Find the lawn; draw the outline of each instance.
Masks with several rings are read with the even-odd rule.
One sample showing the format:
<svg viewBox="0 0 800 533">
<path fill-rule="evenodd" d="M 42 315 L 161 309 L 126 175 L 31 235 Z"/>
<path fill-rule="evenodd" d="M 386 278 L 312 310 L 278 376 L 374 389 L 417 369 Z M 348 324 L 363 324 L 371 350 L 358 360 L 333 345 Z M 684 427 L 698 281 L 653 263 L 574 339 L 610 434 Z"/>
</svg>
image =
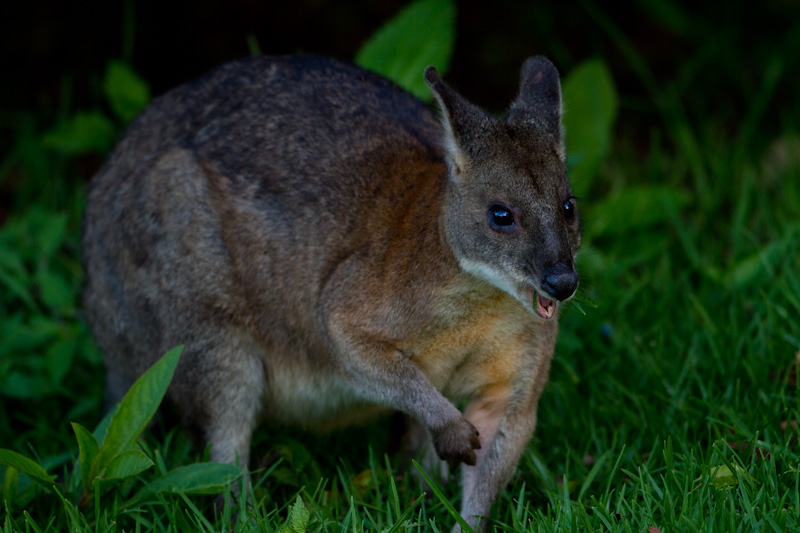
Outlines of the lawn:
<svg viewBox="0 0 800 533">
<path fill-rule="evenodd" d="M 670 33 L 680 36 L 693 52 L 658 71 L 614 18 L 592 3 L 582 2 L 579 17 L 602 37 L 592 54 L 561 66 L 571 180 L 580 202 L 584 235 L 579 261 L 581 284 L 577 298 L 565 308 L 551 377 L 540 403 L 538 426 L 515 475 L 493 510 L 489 523 L 501 531 L 800 531 L 800 488 L 798 379 L 800 375 L 800 31 L 798 9 L 776 5 L 753 17 L 760 32 L 747 33 L 748 11 L 735 7 L 718 21 L 707 9 L 693 14 L 673 2 L 637 2 Z M 390 421 L 321 436 L 287 430 L 258 432 L 254 439 L 252 504 L 232 496 L 216 507 L 215 493 L 229 494 L 238 477 L 228 469 L 207 465 L 167 410 L 135 441 L 156 405 L 136 405 L 113 430 L 103 420 L 103 370 L 100 355 L 80 317 L 80 224 L 85 184 L 127 124 L 151 98 L 150 84 L 124 59 L 109 59 L 93 81 L 66 77 L 55 112 L 3 107 L 0 171 L 0 465 L 3 531 L 99 531 L 200 530 L 271 531 L 450 530 L 461 494 L 456 481 L 425 496 L 410 467 L 388 454 Z M 460 51 L 452 4 L 445 0 L 423 0 L 388 23 L 355 56 L 360 63 L 385 72 L 424 98 L 421 70 L 430 62 L 445 66 Z M 104 437 L 126 455 L 100 480 L 78 459 L 95 457 Z M 77 108 L 70 99 L 71 86 L 94 85 L 92 106 Z M 414 15 L 431 19 L 438 30 L 431 36 L 411 31 Z M 164 369 L 152 378 L 155 389 L 166 387 L 170 373 Z M 635 90 L 617 88 L 618 76 L 632 76 Z M 567 57 L 558 43 L 551 45 L 555 61 Z"/>
</svg>

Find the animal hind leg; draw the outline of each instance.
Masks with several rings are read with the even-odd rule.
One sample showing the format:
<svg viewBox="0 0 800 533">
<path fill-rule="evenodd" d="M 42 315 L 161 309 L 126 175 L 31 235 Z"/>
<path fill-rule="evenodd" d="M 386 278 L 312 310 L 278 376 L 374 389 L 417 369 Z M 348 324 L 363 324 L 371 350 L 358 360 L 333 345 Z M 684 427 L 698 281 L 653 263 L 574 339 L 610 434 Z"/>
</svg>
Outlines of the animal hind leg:
<svg viewBox="0 0 800 533">
<path fill-rule="evenodd" d="M 486 531 L 486 520 L 481 521 L 482 517 L 488 516 L 491 507 L 515 470 L 520 457 L 532 434 L 536 424 L 536 412 L 538 401 L 538 395 L 515 399 L 498 397 L 473 401 L 467 408 L 467 416 L 481 431 L 482 447 L 479 451 L 476 466 L 462 466 L 462 482 L 463 494 L 461 516 L 477 531 Z M 461 531 L 460 526 L 454 526 L 453 532 Z"/>
<path fill-rule="evenodd" d="M 249 336 L 226 334 L 216 338 L 212 341 L 188 346 L 176 373 L 173 393 L 187 424 L 200 430 L 203 441 L 209 445 L 210 461 L 238 465 L 244 469 L 248 468 L 250 443 L 252 434 L 262 409 L 266 385 L 263 359 L 258 348 Z"/>
</svg>

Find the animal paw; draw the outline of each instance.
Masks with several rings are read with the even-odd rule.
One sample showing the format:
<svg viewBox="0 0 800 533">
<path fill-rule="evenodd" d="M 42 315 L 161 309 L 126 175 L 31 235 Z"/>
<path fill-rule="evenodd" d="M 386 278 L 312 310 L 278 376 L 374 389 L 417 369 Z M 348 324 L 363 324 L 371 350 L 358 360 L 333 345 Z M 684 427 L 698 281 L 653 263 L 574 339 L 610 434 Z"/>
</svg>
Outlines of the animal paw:
<svg viewBox="0 0 800 533">
<path fill-rule="evenodd" d="M 456 468 L 461 462 L 474 467 L 477 459 L 475 450 L 481 448 L 478 430 L 468 421 L 462 417 L 439 428 L 432 428 L 433 442 L 436 451 L 440 458 L 446 461 L 452 470 Z"/>
</svg>

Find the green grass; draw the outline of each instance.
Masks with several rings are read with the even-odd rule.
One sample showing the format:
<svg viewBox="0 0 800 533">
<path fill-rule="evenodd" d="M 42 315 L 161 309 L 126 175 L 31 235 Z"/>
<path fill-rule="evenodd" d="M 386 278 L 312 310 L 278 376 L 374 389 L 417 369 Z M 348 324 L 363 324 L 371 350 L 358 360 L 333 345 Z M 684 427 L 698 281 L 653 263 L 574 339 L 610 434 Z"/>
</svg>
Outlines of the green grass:
<svg viewBox="0 0 800 533">
<path fill-rule="evenodd" d="M 800 531 L 800 463 L 798 453 L 800 326 L 800 117 L 783 117 L 779 127 L 766 118 L 787 107 L 775 94 L 791 70 L 792 51 L 777 44 L 768 49 L 761 74 L 744 90 L 736 124 L 716 115 L 714 95 L 692 84 L 699 72 L 737 51 L 703 47 L 662 85 L 612 21 L 590 5 L 588 11 L 614 44 L 605 54 L 624 57 L 648 91 L 648 101 L 631 101 L 619 94 L 621 122 L 599 167 L 576 184 L 586 233 L 580 261 L 581 295 L 565 312 L 550 381 L 541 400 L 537 432 L 489 519 L 499 531 L 719 531 Z M 72 420 L 92 430 L 102 419 L 102 365 L 80 317 L 78 298 L 81 280 L 78 248 L 83 185 L 82 158 L 103 152 L 146 90 L 122 65 L 114 64 L 136 89 L 131 99 L 118 84 L 90 120 L 76 120 L 68 102 L 53 116 L 29 111 L 1 116 L 16 141 L 0 165 L 0 183 L 14 184 L 12 212 L 0 230 L 0 446 L 34 459 L 61 482 L 60 489 L 0 466 L 4 504 L 0 522 L 3 531 L 213 531 L 334 530 L 448 531 L 455 522 L 447 508 L 459 502 L 458 482 L 425 499 L 409 467 L 386 457 L 388 421 L 323 437 L 296 432 L 259 430 L 254 439 L 254 506 L 232 496 L 218 509 L 213 496 L 163 492 L 140 497 L 144 488 L 171 470 L 204 461 L 168 416 L 159 417 L 137 446 L 154 466 L 111 486 L 97 484 L 89 500 L 82 492 Z"/>
</svg>

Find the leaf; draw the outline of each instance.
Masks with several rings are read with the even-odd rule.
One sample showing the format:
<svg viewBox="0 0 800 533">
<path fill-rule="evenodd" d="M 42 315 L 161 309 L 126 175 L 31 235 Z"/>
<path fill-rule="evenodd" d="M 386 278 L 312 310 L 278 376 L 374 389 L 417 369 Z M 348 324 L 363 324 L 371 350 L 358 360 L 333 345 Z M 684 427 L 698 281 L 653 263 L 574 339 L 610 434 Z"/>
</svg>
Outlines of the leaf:
<svg viewBox="0 0 800 533">
<path fill-rule="evenodd" d="M 356 495 L 362 496 L 375 488 L 375 479 L 372 469 L 366 469 L 361 472 L 350 479 L 351 486 Z"/>
<path fill-rule="evenodd" d="M 295 533 L 305 533 L 310 518 L 310 514 L 303 501 L 303 500 L 298 493 L 295 504 L 292 507 L 289 525 L 290 530 Z"/>
<path fill-rule="evenodd" d="M 70 118 L 61 122 L 43 136 L 43 142 L 46 147 L 65 154 L 77 154 L 89 152 L 105 153 L 110 149 L 115 137 L 115 128 L 111 121 L 101 112 L 97 110 L 78 112 Z"/>
<path fill-rule="evenodd" d="M 17 275 L 0 270 L 0 285 L 5 286 L 9 292 L 15 295 L 26 304 L 29 309 L 34 310 L 36 309 L 36 305 L 28 290 L 24 279 Z"/>
<path fill-rule="evenodd" d="M 37 252 L 45 257 L 51 257 L 62 245 L 66 236 L 67 218 L 67 214 L 56 214 L 48 212 L 43 212 L 41 218 L 41 226 L 38 228 L 35 236 L 37 245 Z"/>
<path fill-rule="evenodd" d="M 41 467 L 38 463 L 14 451 L 6 449 L 0 449 L 0 464 L 13 468 L 39 481 L 49 484 L 55 482 L 56 476 L 48 475 L 45 469 Z"/>
<path fill-rule="evenodd" d="M 150 90 L 147 84 L 133 69 L 127 62 L 117 60 L 108 63 L 103 85 L 106 96 L 113 111 L 126 124 L 144 109 L 150 100 Z"/>
<path fill-rule="evenodd" d="M 128 450 L 121 453 L 114 458 L 105 469 L 103 479 L 122 479 L 133 476 L 153 466 L 152 460 L 140 450 Z"/>
<path fill-rule="evenodd" d="M 0 391 L 6 396 L 21 399 L 36 399 L 46 397 L 54 392 L 52 381 L 47 377 L 36 374 L 24 374 L 18 371 L 14 371 L 9 373 L 4 383 L 1 384 Z"/>
<path fill-rule="evenodd" d="M 662 186 L 643 186 L 626 188 L 595 204 L 586 210 L 591 214 L 587 217 L 586 234 L 590 236 L 609 235 L 618 235 L 634 230 L 639 230 L 669 220 L 671 210 L 678 211 L 688 204 L 690 197 L 686 192 Z"/>
<path fill-rule="evenodd" d="M 571 181 L 584 190 L 588 189 L 610 150 L 612 138 L 612 132 L 618 109 L 618 99 L 611 75 L 605 63 L 599 59 L 583 62 L 564 79 L 562 94 L 564 109 L 563 122 L 565 130 L 567 151 L 569 155 Z"/>
<path fill-rule="evenodd" d="M 89 492 L 93 485 L 94 480 L 89 478 L 91 466 L 99 450 L 100 446 L 97 440 L 89 431 L 78 423 L 72 422 L 71 424 L 77 440 L 79 448 L 79 456 L 81 469 L 80 473 L 85 492 Z"/>
<path fill-rule="evenodd" d="M 234 465 L 219 463 L 199 463 L 179 467 L 170 471 L 164 476 L 149 484 L 144 494 L 163 493 L 207 494 L 217 494 L 223 492 L 228 485 L 241 477 L 242 470 Z"/>
<path fill-rule="evenodd" d="M 178 346 L 167 353 L 136 381 L 120 403 L 118 408 L 111 420 L 103 443 L 92 465 L 89 478 L 100 477 L 116 456 L 130 448 L 153 417 L 162 400 L 171 380 L 184 346 Z"/>
<path fill-rule="evenodd" d="M 105 437 L 107 433 L 110 423 L 113 417 L 116 413 L 120 405 L 115 405 L 104 417 L 95 429 L 93 433 L 94 438 L 96 439 L 101 447 L 104 443 Z"/>
<path fill-rule="evenodd" d="M 71 367 L 72 362 L 77 346 L 77 340 L 73 335 L 54 342 L 47 350 L 45 355 L 46 367 L 55 385 L 60 384 L 66 374 Z"/>
<path fill-rule="evenodd" d="M 423 100 L 430 100 L 432 96 L 423 78 L 424 69 L 429 65 L 435 65 L 442 75 L 447 71 L 452 53 L 455 37 L 455 6 L 453 0 L 417 0 L 405 8 L 397 15 L 378 30 L 362 47 L 357 54 L 355 62 L 363 67 L 384 75 Z"/>
<path fill-rule="evenodd" d="M 0 241 L 0 271 L 5 271 L 20 276 L 24 276 L 26 272 L 24 264 L 20 255 L 19 250 L 9 247 L 4 243 Z"/>
<path fill-rule="evenodd" d="M 40 297 L 43 303 L 48 307 L 58 311 L 65 312 L 73 306 L 76 300 L 76 293 L 63 277 L 49 270 L 42 265 L 37 270 L 36 280 L 39 286 Z"/>
<path fill-rule="evenodd" d="M 15 314 L 0 323 L 0 337 L 3 341 L 0 345 L 0 353 L 7 353 L 25 350 L 31 351 L 38 350 L 54 340 L 53 337 L 64 336 L 64 325 L 53 319 L 42 316 L 33 316 L 28 323 L 24 322 L 25 316 L 21 314 Z"/>
<path fill-rule="evenodd" d="M 713 476 L 712 484 L 716 489 L 726 488 L 738 484 L 738 480 L 734 472 L 726 465 L 721 465 L 714 471 Z"/>
<path fill-rule="evenodd" d="M 714 467 L 707 473 L 713 476 L 711 483 L 717 489 L 729 488 L 735 485 L 739 484 L 739 477 L 748 479 L 752 481 L 756 481 L 746 470 L 737 464 L 733 464 L 733 470 L 727 465 L 723 465 Z M 696 482 L 701 481 L 701 477 L 694 481 Z M 695 489 L 700 486 L 699 484 Z"/>
<path fill-rule="evenodd" d="M 4 476 L 2 495 L 4 501 L 14 504 L 13 503 L 16 497 L 19 481 L 18 469 L 11 467 L 7 467 Z"/>
</svg>

